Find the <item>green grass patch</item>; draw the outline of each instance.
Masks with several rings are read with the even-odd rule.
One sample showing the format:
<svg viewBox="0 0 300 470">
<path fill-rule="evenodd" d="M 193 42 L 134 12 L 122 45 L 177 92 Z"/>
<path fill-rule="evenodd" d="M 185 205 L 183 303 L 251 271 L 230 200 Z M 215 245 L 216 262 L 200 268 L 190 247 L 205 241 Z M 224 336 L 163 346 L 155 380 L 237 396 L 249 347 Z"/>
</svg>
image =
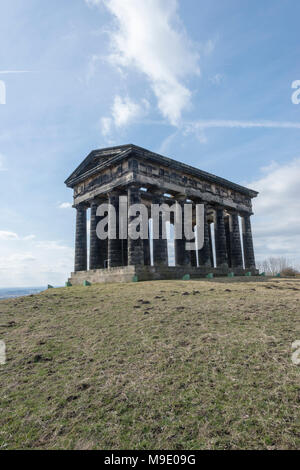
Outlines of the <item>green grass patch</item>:
<svg viewBox="0 0 300 470">
<path fill-rule="evenodd" d="M 299 406 L 300 402 L 299 368 L 291 362 L 291 344 L 300 337 L 299 324 L 300 282 L 280 279 L 264 282 L 230 282 L 224 283 L 216 280 L 147 282 L 120 284 L 108 284 L 51 289 L 35 296 L 0 301 L 0 339 L 5 341 L 7 349 L 7 364 L 0 366 L 0 449 L 187 449 L 298 449 L 300 444 Z"/>
</svg>

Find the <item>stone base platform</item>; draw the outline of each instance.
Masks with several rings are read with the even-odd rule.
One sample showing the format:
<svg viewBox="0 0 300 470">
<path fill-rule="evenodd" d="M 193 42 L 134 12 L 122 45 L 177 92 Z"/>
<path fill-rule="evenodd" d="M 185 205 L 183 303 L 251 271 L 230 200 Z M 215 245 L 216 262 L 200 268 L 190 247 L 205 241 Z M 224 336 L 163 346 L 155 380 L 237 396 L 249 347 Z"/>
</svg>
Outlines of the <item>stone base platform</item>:
<svg viewBox="0 0 300 470">
<path fill-rule="evenodd" d="M 91 283 L 131 282 L 132 282 L 136 275 L 138 281 L 163 280 L 182 279 L 185 275 L 189 274 L 192 279 L 201 278 L 205 278 L 208 273 L 213 273 L 214 277 L 224 277 L 228 275 L 228 273 L 232 272 L 237 276 L 244 276 L 246 273 L 251 271 L 252 276 L 256 276 L 260 273 L 256 269 L 246 270 L 239 268 L 222 268 L 192 267 L 158 266 L 126 266 L 107 269 L 101 269 L 75 272 L 70 275 L 69 282 L 73 285 L 82 285 L 85 280 Z"/>
</svg>

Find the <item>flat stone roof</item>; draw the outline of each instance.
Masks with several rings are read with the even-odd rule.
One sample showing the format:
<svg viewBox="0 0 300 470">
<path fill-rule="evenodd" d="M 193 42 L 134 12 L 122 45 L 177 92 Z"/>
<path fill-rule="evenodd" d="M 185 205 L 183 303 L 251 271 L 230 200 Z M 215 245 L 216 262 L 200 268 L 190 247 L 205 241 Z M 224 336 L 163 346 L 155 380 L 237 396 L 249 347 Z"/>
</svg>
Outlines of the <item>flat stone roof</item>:
<svg viewBox="0 0 300 470">
<path fill-rule="evenodd" d="M 72 189 L 75 185 L 106 167 L 123 159 L 131 155 L 144 160 L 152 161 L 171 168 L 181 171 L 186 174 L 198 177 L 209 182 L 218 184 L 222 186 L 239 192 L 252 198 L 257 196 L 258 192 L 225 179 L 186 164 L 150 151 L 144 148 L 131 144 L 105 148 L 92 151 L 66 180 L 65 184 Z"/>
</svg>

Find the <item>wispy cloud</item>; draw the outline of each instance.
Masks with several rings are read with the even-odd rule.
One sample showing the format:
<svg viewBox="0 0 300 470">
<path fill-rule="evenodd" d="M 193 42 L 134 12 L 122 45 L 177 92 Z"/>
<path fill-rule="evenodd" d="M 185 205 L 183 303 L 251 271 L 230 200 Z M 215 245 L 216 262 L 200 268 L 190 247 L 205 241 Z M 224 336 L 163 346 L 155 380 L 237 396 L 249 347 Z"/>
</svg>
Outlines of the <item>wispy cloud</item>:
<svg viewBox="0 0 300 470">
<path fill-rule="evenodd" d="M 26 70 L 3 70 L 1 71 L 0 69 L 0 74 L 18 74 L 31 73 L 35 73 L 34 71 Z"/>
<path fill-rule="evenodd" d="M 143 114 L 149 107 L 148 101 L 144 99 L 141 103 L 137 103 L 132 100 L 127 96 L 124 98 L 118 95 L 115 98 L 112 111 L 112 115 L 115 123 L 117 127 L 122 127 L 135 120 Z"/>
<path fill-rule="evenodd" d="M 254 235 L 257 255 L 257 259 L 263 259 L 269 256 L 282 256 L 290 258 L 300 266 L 300 223 L 298 215 L 300 210 L 300 190 L 299 186 L 300 170 L 300 157 L 284 164 L 273 163 L 267 167 L 262 168 L 262 177 L 249 183 L 249 187 L 259 191 L 259 196 L 254 201 L 253 231 Z"/>
<path fill-rule="evenodd" d="M 0 232 L 0 286 L 46 285 L 47 283 L 64 285 L 63 284 L 66 279 L 66 274 L 72 270 L 73 262 L 73 249 L 65 245 L 58 241 L 36 241 L 28 237 L 21 238 L 14 232 Z"/>
<path fill-rule="evenodd" d="M 300 122 L 280 121 L 266 121 L 262 120 L 254 121 L 230 120 L 197 120 L 199 121 L 191 122 L 185 125 L 186 129 L 191 131 L 199 129 L 216 128 L 277 128 L 300 129 Z"/>
<path fill-rule="evenodd" d="M 0 240 L 18 240 L 19 237 L 18 236 L 16 233 L 7 231 L 0 231 Z"/>
<path fill-rule="evenodd" d="M 0 240 L 7 241 L 20 240 L 29 241 L 35 239 L 35 235 L 29 235 L 24 237 L 20 237 L 17 233 L 9 231 L 0 231 Z"/>
<path fill-rule="evenodd" d="M 111 27 L 110 34 L 112 50 L 109 59 L 112 64 L 119 68 L 133 68 L 143 73 L 147 79 L 157 99 L 158 107 L 161 113 L 172 124 L 177 126 L 180 121 L 182 112 L 190 106 L 191 92 L 183 80 L 190 76 L 200 75 L 199 62 L 199 52 L 200 48 L 193 43 L 188 36 L 180 20 L 178 12 L 178 0 L 85 0 L 88 5 L 105 5 L 116 20 L 115 27 Z M 213 47 L 212 41 L 208 41 L 203 47 L 210 53 Z"/>
<path fill-rule="evenodd" d="M 164 154 L 168 153 L 171 145 L 175 139 L 178 134 L 178 131 L 175 131 L 175 132 L 166 137 L 160 145 L 158 149 L 158 152 Z"/>
<path fill-rule="evenodd" d="M 40 241 L 36 243 L 36 247 L 39 248 L 41 248 L 47 250 L 54 250 L 65 251 L 69 250 L 69 247 L 61 244 L 59 241 Z"/>
<path fill-rule="evenodd" d="M 15 253 L 17 254 L 13 254 L 8 257 L 7 260 L 10 266 L 13 265 L 17 265 L 15 264 L 33 261 L 37 260 L 35 259 L 37 258 L 33 257 L 31 253 Z M 6 267 L 6 265 L 3 266 Z"/>
<path fill-rule="evenodd" d="M 95 76 L 97 64 L 101 59 L 101 56 L 94 54 L 89 58 L 88 65 L 88 67 L 86 75 L 86 81 L 87 83 Z"/>
<path fill-rule="evenodd" d="M 145 98 L 139 102 L 133 101 L 128 95 L 123 98 L 119 95 L 116 95 L 112 106 L 111 113 L 111 117 L 103 117 L 101 120 L 101 130 L 103 136 L 107 136 L 112 132 L 113 128 L 121 128 L 133 123 L 142 117 L 146 115 L 150 106 L 149 102 Z"/>
<path fill-rule="evenodd" d="M 224 80 L 224 75 L 220 73 L 218 73 L 213 76 L 209 78 L 209 81 L 214 85 L 219 86 Z"/>
<path fill-rule="evenodd" d="M 72 204 L 68 202 L 62 202 L 64 203 L 60 203 L 58 207 L 61 209 L 67 209 L 72 208 Z"/>
<path fill-rule="evenodd" d="M 205 130 L 213 128 L 234 129 L 253 129 L 257 128 L 268 129 L 300 129 L 300 122 L 282 121 L 259 120 L 255 121 L 229 120 L 220 120 L 217 119 L 213 120 L 198 120 L 184 123 L 181 127 L 182 131 L 185 136 L 192 134 L 196 136 L 196 137 L 200 143 L 207 143 L 207 138 L 205 134 Z"/>
<path fill-rule="evenodd" d="M 24 241 L 28 241 L 33 240 L 37 237 L 36 236 L 32 234 L 27 236 L 26 235 L 23 239 Z"/>
<path fill-rule="evenodd" d="M 113 123 L 112 118 L 108 117 L 102 117 L 100 121 L 101 130 L 102 134 L 104 137 L 108 137 L 110 134 L 112 130 Z"/>
</svg>

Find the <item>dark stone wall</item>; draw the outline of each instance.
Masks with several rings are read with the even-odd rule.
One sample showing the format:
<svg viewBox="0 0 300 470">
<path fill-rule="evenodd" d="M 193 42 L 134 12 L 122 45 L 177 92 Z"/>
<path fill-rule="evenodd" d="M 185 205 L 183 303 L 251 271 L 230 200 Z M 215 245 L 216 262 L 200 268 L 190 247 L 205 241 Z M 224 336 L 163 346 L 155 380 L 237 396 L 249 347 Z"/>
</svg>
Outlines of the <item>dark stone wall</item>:
<svg viewBox="0 0 300 470">
<path fill-rule="evenodd" d="M 128 266 L 137 265 L 144 265 L 144 250 L 143 246 L 144 244 L 142 239 L 140 238 L 136 240 L 132 239 L 130 235 L 130 227 L 128 233 Z M 128 210 L 131 205 L 137 204 L 141 204 L 141 200 L 140 191 L 139 187 L 134 185 L 130 185 L 128 189 Z M 135 217 L 128 215 L 128 226 Z"/>
<path fill-rule="evenodd" d="M 97 225 L 101 219 L 100 217 L 97 217 L 96 212 L 99 205 L 101 201 L 94 200 L 91 204 L 90 225 L 90 258 L 89 269 L 97 269 L 105 267 L 105 262 L 107 259 L 107 249 L 108 241 L 99 239 L 96 232 Z"/>
<path fill-rule="evenodd" d="M 230 229 L 230 218 L 227 214 L 224 219 L 225 232 L 226 236 L 226 240 L 227 256 L 228 267 L 232 267 L 232 239 Z"/>
<path fill-rule="evenodd" d="M 163 229 L 163 225 L 164 221 L 163 220 L 162 213 L 160 213 L 159 218 L 159 233 L 160 239 L 153 239 L 153 255 L 154 265 L 163 266 L 168 266 L 168 258 L 167 239 L 162 238 Z M 163 200 L 161 195 L 154 194 L 153 199 L 153 204 L 162 204 Z"/>
<path fill-rule="evenodd" d="M 216 211 L 215 234 L 216 253 L 217 267 L 222 266 L 228 266 L 228 258 L 227 253 L 226 236 L 225 227 L 224 214 L 224 210 L 220 208 L 217 208 Z"/>
<path fill-rule="evenodd" d="M 205 204 L 204 213 L 204 244 L 202 249 L 198 250 L 198 256 L 199 266 L 213 266 L 212 251 L 211 241 L 210 228 L 207 218 L 207 209 Z"/>
<path fill-rule="evenodd" d="M 243 268 L 243 262 L 242 249 L 240 231 L 239 221 L 239 217 L 237 213 L 230 214 L 230 241 L 231 251 L 230 256 L 231 254 L 231 263 L 232 267 L 239 268 Z"/>
<path fill-rule="evenodd" d="M 81 205 L 76 208 L 76 225 L 75 248 L 75 272 L 79 271 L 83 271 L 87 270 L 87 226 L 86 209 L 87 209 L 85 205 Z"/>
<path fill-rule="evenodd" d="M 245 268 L 255 268 L 255 260 L 253 244 L 252 232 L 251 225 L 251 220 L 249 215 L 245 215 L 242 219 L 243 237 L 244 254 Z"/>
<path fill-rule="evenodd" d="M 113 207 L 114 207 L 116 215 L 115 223 L 112 222 L 113 218 L 109 224 L 108 251 L 108 267 L 110 268 L 114 267 L 123 266 L 122 247 L 122 242 L 119 238 L 119 193 L 114 192 L 109 194 L 108 201 L 111 207 L 109 211 L 109 218 L 111 213 Z M 115 234 L 116 234 L 116 238 L 113 238 Z"/>
<path fill-rule="evenodd" d="M 151 256 L 150 243 L 150 239 L 149 222 L 148 225 L 148 239 L 144 239 L 143 241 L 144 259 L 144 265 L 146 266 L 150 266 L 151 264 Z"/>
<path fill-rule="evenodd" d="M 140 177 L 145 177 L 152 180 L 152 184 L 158 187 L 168 187 L 171 185 L 181 186 L 185 191 L 194 190 L 204 193 L 211 197 L 213 202 L 217 198 L 220 204 L 222 200 L 232 202 L 232 204 L 241 205 L 245 208 L 249 208 L 249 212 L 252 212 L 251 198 L 248 194 L 243 194 L 237 190 L 231 189 L 214 182 L 208 181 L 196 176 L 190 175 L 178 170 L 172 169 L 172 167 L 165 167 L 158 163 L 152 162 L 148 162 L 138 158 L 130 157 L 114 165 L 113 161 L 109 168 L 105 168 L 94 175 L 81 182 L 74 187 L 74 197 L 83 196 L 91 192 L 104 185 L 113 185 L 120 178 L 131 174 L 134 180 Z"/>
<path fill-rule="evenodd" d="M 186 250 L 186 243 L 187 241 L 185 237 L 184 230 L 184 212 L 183 210 L 184 206 L 184 202 L 179 201 L 181 202 L 178 202 L 178 210 L 180 210 L 182 214 L 181 226 L 182 228 L 182 236 L 181 240 L 176 238 L 178 236 L 175 224 L 175 238 L 174 243 L 175 249 L 175 262 L 176 266 L 191 266 L 191 252 L 190 250 Z"/>
</svg>

